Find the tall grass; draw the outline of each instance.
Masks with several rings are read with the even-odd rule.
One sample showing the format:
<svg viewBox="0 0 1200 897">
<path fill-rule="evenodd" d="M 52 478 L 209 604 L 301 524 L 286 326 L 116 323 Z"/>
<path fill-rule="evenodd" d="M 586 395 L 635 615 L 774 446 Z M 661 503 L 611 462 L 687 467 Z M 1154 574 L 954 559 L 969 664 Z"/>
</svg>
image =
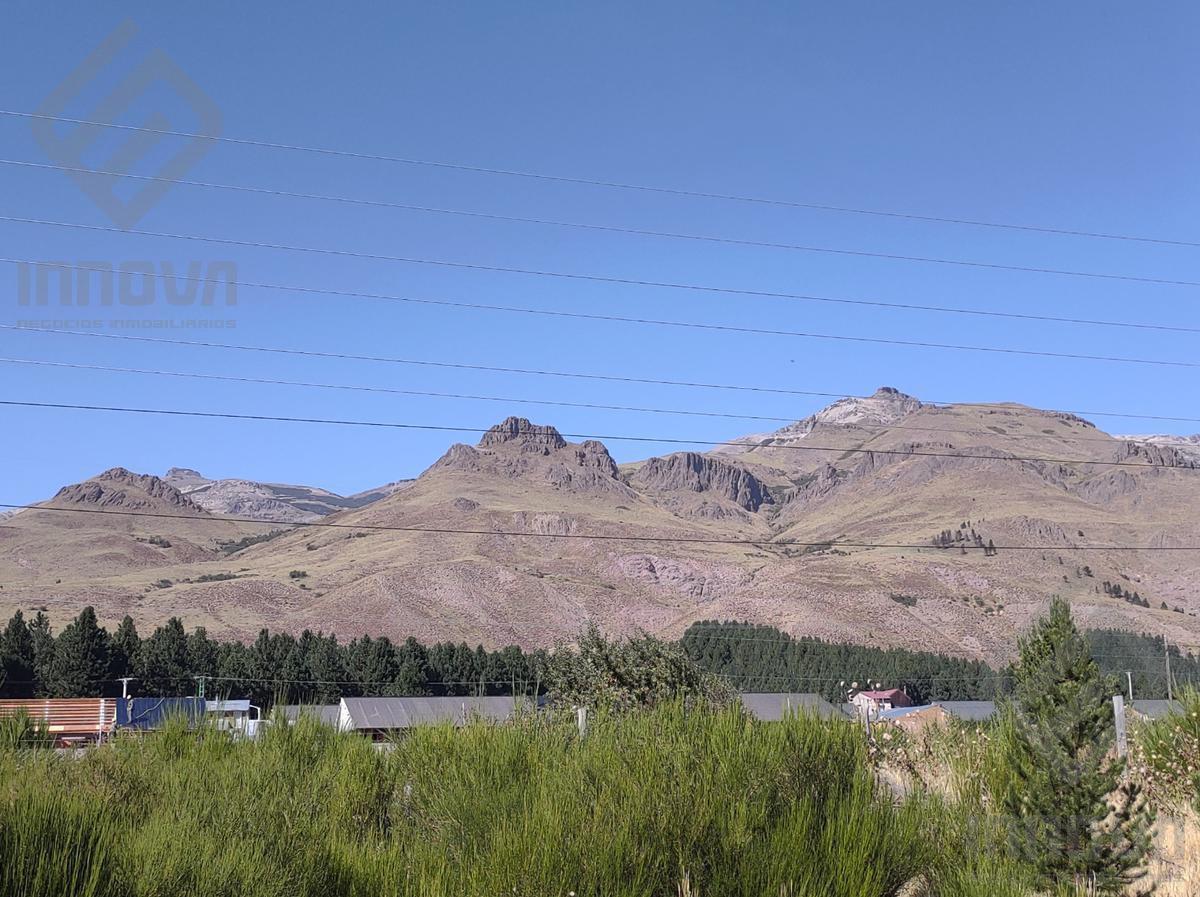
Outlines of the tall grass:
<svg viewBox="0 0 1200 897">
<path fill-rule="evenodd" d="M 986 860 L 987 846 L 958 834 L 964 819 L 933 798 L 895 799 L 874 781 L 859 732 L 851 725 L 797 716 L 776 724 L 757 723 L 736 709 L 708 713 L 673 706 L 650 713 L 596 718 L 582 741 L 570 720 L 524 719 L 505 726 L 420 727 L 383 752 L 357 736 L 340 734 L 306 719 L 293 726 L 274 725 L 259 742 L 233 742 L 216 732 L 190 732 L 179 723 L 148 737 L 121 738 L 75 759 L 0 750 L 0 839 L 3 894 L 142 895 L 346 895 L 444 897 L 468 895 L 764 897 L 892 897 L 903 892 L 952 897 L 1018 894 L 1001 888 L 1005 870 Z"/>
</svg>

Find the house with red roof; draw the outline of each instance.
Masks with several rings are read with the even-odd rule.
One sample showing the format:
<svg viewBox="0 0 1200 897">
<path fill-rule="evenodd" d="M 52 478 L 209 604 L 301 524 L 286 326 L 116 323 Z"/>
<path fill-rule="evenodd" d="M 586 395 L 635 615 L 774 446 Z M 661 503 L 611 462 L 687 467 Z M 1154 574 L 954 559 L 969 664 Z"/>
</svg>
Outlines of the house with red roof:
<svg viewBox="0 0 1200 897">
<path fill-rule="evenodd" d="M 860 716 L 865 714 L 869 719 L 876 719 L 880 713 L 902 707 L 912 707 L 912 702 L 908 695 L 900 688 L 889 689 L 861 691 L 854 695 L 851 702 Z"/>
</svg>

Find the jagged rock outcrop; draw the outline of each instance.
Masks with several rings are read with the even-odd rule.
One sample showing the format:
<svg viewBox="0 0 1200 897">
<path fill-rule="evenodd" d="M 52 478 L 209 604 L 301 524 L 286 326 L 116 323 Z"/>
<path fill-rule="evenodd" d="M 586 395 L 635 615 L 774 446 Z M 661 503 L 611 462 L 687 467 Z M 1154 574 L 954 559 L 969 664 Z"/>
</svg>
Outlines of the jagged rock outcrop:
<svg viewBox="0 0 1200 897">
<path fill-rule="evenodd" d="M 1114 439 L 1154 444 L 1172 446 L 1188 457 L 1200 461 L 1200 434 L 1185 435 L 1167 434 L 1147 434 L 1145 435 L 1114 435 Z"/>
<path fill-rule="evenodd" d="M 747 470 L 712 456 L 691 452 L 684 452 L 661 457 L 651 458 L 637 470 L 631 479 L 631 485 L 638 489 L 656 492 L 686 491 L 702 493 L 712 493 L 731 502 L 748 511 L 756 511 L 764 504 L 772 502 L 772 498 L 765 484 Z"/>
<path fill-rule="evenodd" d="M 592 439 L 579 444 L 568 443 L 554 427 L 534 424 L 524 418 L 510 417 L 487 431 L 475 447 L 462 444 L 454 444 L 427 472 L 461 471 L 487 474 L 508 479 L 531 479 L 546 483 L 557 489 L 570 492 L 593 491 L 613 492 L 633 497 L 634 493 L 620 478 L 616 463 L 602 443 Z"/>
<path fill-rule="evenodd" d="M 1139 489 L 1139 479 L 1127 470 L 1117 469 L 1085 480 L 1074 486 L 1072 491 L 1086 501 L 1100 505 L 1106 505 L 1120 498 L 1136 494 Z"/>
<path fill-rule="evenodd" d="M 1119 462 L 1141 461 L 1152 467 L 1172 467 L 1193 469 L 1200 466 L 1200 461 L 1186 454 L 1173 444 L 1153 444 L 1126 441 L 1120 443 L 1115 455 L 1115 460 Z"/>
<path fill-rule="evenodd" d="M 194 514 L 207 515 L 206 511 L 191 500 L 176 488 L 157 476 L 135 473 L 117 466 L 83 482 L 64 487 L 57 492 L 52 501 L 59 504 L 87 505 L 110 510 L 132 510 L 165 509 Z"/>
<path fill-rule="evenodd" d="M 483 435 L 478 444 L 478 448 L 491 448 L 503 445 L 508 446 L 517 446 L 523 451 L 547 455 L 567 446 L 567 442 L 553 426 L 532 424 L 528 419 L 511 416 L 500 423 L 492 427 Z"/>
</svg>

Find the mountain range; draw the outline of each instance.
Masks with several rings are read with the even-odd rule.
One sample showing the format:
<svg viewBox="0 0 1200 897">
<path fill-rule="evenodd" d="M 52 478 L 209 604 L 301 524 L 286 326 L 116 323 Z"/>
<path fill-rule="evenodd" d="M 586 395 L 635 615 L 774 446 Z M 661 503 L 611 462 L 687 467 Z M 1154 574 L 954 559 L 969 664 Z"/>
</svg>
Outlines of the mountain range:
<svg viewBox="0 0 1200 897">
<path fill-rule="evenodd" d="M 109 623 L 129 612 L 144 627 L 176 614 L 220 637 L 252 637 L 260 627 L 461 641 L 543 647 L 572 638 L 589 619 L 613 631 L 644 630 L 673 637 L 699 619 L 736 619 L 777 625 L 792 634 L 946 652 L 1000 663 L 1011 657 L 1019 633 L 1055 593 L 1071 599 L 1082 625 L 1148 632 L 1181 644 L 1200 644 L 1200 543 L 1200 437 L 1111 437 L 1080 416 L 1013 404 L 930 405 L 886 386 L 870 397 L 845 399 L 782 429 L 730 439 L 717 447 L 618 464 L 601 441 L 567 442 L 554 427 L 510 416 L 472 445 L 456 444 L 417 478 L 346 497 L 312 487 L 210 479 L 176 467 L 162 477 L 109 469 L 0 524 L 0 612 L 46 607 L 59 625 L 88 603 Z"/>
</svg>

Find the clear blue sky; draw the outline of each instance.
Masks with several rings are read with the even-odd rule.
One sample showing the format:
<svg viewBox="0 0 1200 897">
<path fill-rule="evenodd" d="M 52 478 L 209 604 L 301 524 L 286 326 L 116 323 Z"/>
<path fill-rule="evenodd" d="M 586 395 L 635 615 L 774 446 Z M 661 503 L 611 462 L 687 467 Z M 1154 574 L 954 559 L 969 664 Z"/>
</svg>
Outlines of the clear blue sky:
<svg viewBox="0 0 1200 897">
<path fill-rule="evenodd" d="M 141 28 L 120 69 L 158 46 L 220 106 L 225 134 L 480 165 L 803 201 L 1199 240 L 1195 92 L 1200 66 L 1193 44 L 1200 17 L 1194 4 L 989 5 L 950 3 L 803 4 L 379 4 L 350 13 L 332 3 L 182 5 L 11 2 L 6 6 L 0 108 L 32 111 L 128 14 Z M 1200 417 L 1194 371 L 669 329 L 313 297 L 244 288 L 223 341 L 417 358 L 855 393 L 890 384 L 919 397 Z M 174 187 L 139 227 L 380 253 L 746 288 L 1200 326 L 1200 289 L 712 245 Z M 520 215 L 848 248 L 1200 280 L 1200 249 L 1121 243 L 644 194 L 220 144 L 189 173 L 192 178 Z M 48 259 L 236 260 L 242 279 L 435 298 L 908 339 L 1194 360 L 1195 336 L 972 318 L 599 284 L 0 223 L 5 257 Z M 64 484 L 117 464 L 148 473 L 186 465 L 209 475 L 310 483 L 347 493 L 418 472 L 464 435 L 3 408 L 4 502 L 39 501 Z M 3 395 L 14 399 L 355 418 L 483 427 L 513 412 L 572 431 L 718 440 L 770 427 L 757 422 L 417 398 L 3 365 Z M 0 330 L 2 356 L 555 400 L 630 404 L 801 418 L 828 400 L 581 382 L 148 345 Z M 0 166 L 1 214 L 111 224 L 63 173 Z M 46 162 L 25 120 L 0 116 L 0 156 Z M 158 88 L 121 121 L 137 125 L 157 109 L 182 128 L 193 127 L 179 98 Z M 1096 418 L 1109 432 L 1192 431 L 1200 427 Z M 4 322 L 30 317 L 16 305 L 16 271 L 4 264 Z M 106 88 L 97 82 L 67 113 L 86 118 Z M 609 443 L 619 460 L 671 448 Z M 187 316 L 159 305 L 146 317 Z M 95 317 L 131 317 L 126 308 Z"/>
</svg>

